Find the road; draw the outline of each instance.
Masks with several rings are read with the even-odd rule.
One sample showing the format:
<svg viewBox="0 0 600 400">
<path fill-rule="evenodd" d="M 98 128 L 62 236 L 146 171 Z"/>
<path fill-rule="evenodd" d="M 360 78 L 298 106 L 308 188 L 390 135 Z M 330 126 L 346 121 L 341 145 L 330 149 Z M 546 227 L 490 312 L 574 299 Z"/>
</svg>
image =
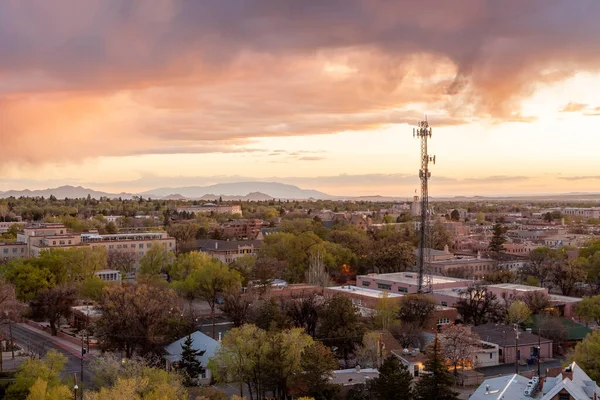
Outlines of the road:
<svg viewBox="0 0 600 400">
<path fill-rule="evenodd" d="M 13 340 L 25 350 L 30 351 L 38 355 L 45 355 L 51 348 L 63 354 L 68 359 L 63 372 L 63 376 L 70 377 L 77 373 L 77 381 L 80 382 L 81 360 L 81 355 L 75 355 L 76 350 L 69 348 L 59 346 L 51 341 L 47 335 L 37 333 L 16 324 L 12 324 L 12 330 Z M 86 356 L 84 359 L 84 383 L 89 382 L 93 377 L 89 369 L 89 361 Z"/>
<path fill-rule="evenodd" d="M 486 378 L 501 375 L 513 374 L 515 371 L 515 367 L 514 362 L 510 364 L 504 364 L 492 367 L 479 368 L 478 371 L 483 373 Z M 559 359 L 553 359 L 553 360 L 541 363 L 541 374 L 545 377 L 546 369 L 554 367 L 561 366 L 563 360 Z M 519 372 L 522 373 L 530 371 L 534 371 L 537 372 L 537 363 L 530 365 L 519 365 Z"/>
</svg>

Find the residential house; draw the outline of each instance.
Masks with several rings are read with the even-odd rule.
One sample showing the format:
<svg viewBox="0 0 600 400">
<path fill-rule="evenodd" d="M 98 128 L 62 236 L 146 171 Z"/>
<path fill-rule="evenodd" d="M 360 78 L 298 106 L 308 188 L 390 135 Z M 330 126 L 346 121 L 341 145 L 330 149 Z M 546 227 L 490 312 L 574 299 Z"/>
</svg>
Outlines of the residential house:
<svg viewBox="0 0 600 400">
<path fill-rule="evenodd" d="M 595 381 L 593 381 L 575 362 L 571 362 L 557 377 L 547 377 L 543 384 L 542 394 L 543 393 L 542 400 L 596 400 L 600 395 L 600 389 Z"/>
<path fill-rule="evenodd" d="M 209 359 L 214 356 L 218 349 L 221 347 L 221 343 L 204 334 L 200 331 L 196 331 L 190 335 L 193 341 L 192 346 L 193 349 L 199 351 L 197 359 L 201 364 L 204 369 L 198 378 L 198 384 L 210 384 L 212 377 L 212 373 L 207 367 Z M 176 363 L 181 360 L 182 346 L 188 337 L 184 337 L 164 347 L 165 354 L 163 357 L 166 362 L 166 368 L 168 371 L 176 367 Z"/>
<path fill-rule="evenodd" d="M 529 359 L 537 359 L 538 353 L 538 345 L 540 348 L 541 359 L 553 358 L 553 350 L 552 341 L 528 332 L 519 331 L 518 346 L 518 353 L 516 350 L 517 343 L 516 338 L 517 333 L 513 326 L 499 324 L 490 323 L 472 327 L 472 332 L 478 334 L 482 341 L 498 346 L 499 361 L 506 364 L 515 363 L 518 354 L 519 354 L 520 363 L 524 363 Z"/>
</svg>

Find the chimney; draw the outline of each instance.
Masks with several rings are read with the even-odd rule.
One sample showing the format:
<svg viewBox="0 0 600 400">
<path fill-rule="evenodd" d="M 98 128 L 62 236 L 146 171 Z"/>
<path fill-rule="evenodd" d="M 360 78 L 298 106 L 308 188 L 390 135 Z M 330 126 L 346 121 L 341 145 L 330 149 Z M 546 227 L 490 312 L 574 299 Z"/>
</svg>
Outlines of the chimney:
<svg viewBox="0 0 600 400">
<path fill-rule="evenodd" d="M 361 368 L 359 364 L 357 364 L 355 368 L 356 372 L 359 373 L 361 372 Z"/>
<path fill-rule="evenodd" d="M 445 253 L 449 253 L 449 246 L 446 244 L 444 247 L 444 251 Z"/>
<path fill-rule="evenodd" d="M 219 332 L 218 335 L 218 341 L 221 342 L 222 340 L 222 332 Z"/>
<path fill-rule="evenodd" d="M 481 253 L 478 249 L 477 254 L 477 259 L 481 259 Z"/>
<path fill-rule="evenodd" d="M 218 241 L 215 241 L 215 249 L 218 249 Z"/>
<path fill-rule="evenodd" d="M 562 371 L 563 379 L 567 378 L 571 380 L 572 382 L 573 378 L 573 373 L 572 364 L 568 366 L 567 366 L 563 372 Z"/>
</svg>

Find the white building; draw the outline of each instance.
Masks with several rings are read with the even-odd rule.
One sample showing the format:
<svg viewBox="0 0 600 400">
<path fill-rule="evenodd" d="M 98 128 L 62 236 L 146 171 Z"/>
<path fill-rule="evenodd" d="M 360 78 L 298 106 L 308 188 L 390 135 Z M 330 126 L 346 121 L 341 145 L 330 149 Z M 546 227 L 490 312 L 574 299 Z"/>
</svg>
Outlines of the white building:
<svg viewBox="0 0 600 400">
<path fill-rule="evenodd" d="M 192 344 L 192 348 L 200 352 L 197 359 L 201 364 L 204 369 L 198 378 L 198 384 L 210 384 L 212 379 L 212 372 L 206 367 L 210 358 L 214 356 L 217 351 L 221 346 L 221 343 L 199 331 L 196 331 L 190 335 L 193 341 Z M 184 337 L 164 347 L 165 353 L 164 358 L 166 361 L 166 367 L 168 371 L 175 367 L 177 362 L 181 360 L 182 346 L 188 337 Z"/>
</svg>

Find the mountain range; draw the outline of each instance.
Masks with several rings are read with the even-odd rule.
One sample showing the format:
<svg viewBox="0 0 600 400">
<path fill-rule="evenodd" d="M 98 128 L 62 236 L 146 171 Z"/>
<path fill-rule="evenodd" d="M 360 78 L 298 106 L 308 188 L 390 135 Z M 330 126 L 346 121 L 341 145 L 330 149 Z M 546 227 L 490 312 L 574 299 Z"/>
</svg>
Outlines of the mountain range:
<svg viewBox="0 0 600 400">
<path fill-rule="evenodd" d="M 194 186 L 154 189 L 138 193 L 110 193 L 77 186 L 68 185 L 42 190 L 18 190 L 0 191 L 0 198 L 15 197 L 43 197 L 47 198 L 52 195 L 58 199 L 71 198 L 85 198 L 89 196 L 96 199 L 103 197 L 129 199 L 135 196 L 141 196 L 147 198 L 170 200 L 196 200 L 215 201 L 220 198 L 226 201 L 266 201 L 274 199 L 307 200 L 347 200 L 379 202 L 407 201 L 409 197 L 397 196 L 382 196 L 378 195 L 366 196 L 333 196 L 317 190 L 303 189 L 293 185 L 274 182 L 241 182 L 237 183 L 228 183 L 205 186 Z M 557 194 L 545 194 L 498 196 L 455 196 L 431 197 L 430 201 L 447 201 L 462 202 L 485 201 L 573 201 L 600 201 L 600 193 L 561 193 Z"/>
<path fill-rule="evenodd" d="M 138 193 L 108 193 L 78 186 L 67 185 L 43 190 L 11 190 L 0 193 L 0 198 L 15 197 L 43 197 L 47 198 L 52 195 L 58 199 L 71 198 L 85 198 L 89 196 L 96 199 L 103 197 L 129 199 L 135 196 L 149 197 L 155 199 L 178 200 L 195 199 L 213 201 L 221 198 L 229 201 L 238 200 L 265 201 L 273 199 L 296 199 L 300 200 L 311 199 L 331 199 L 335 197 L 319 191 L 302 189 L 297 186 L 273 182 L 241 182 L 237 183 L 218 184 L 207 186 L 196 186 L 169 188 L 160 188 Z"/>
</svg>

